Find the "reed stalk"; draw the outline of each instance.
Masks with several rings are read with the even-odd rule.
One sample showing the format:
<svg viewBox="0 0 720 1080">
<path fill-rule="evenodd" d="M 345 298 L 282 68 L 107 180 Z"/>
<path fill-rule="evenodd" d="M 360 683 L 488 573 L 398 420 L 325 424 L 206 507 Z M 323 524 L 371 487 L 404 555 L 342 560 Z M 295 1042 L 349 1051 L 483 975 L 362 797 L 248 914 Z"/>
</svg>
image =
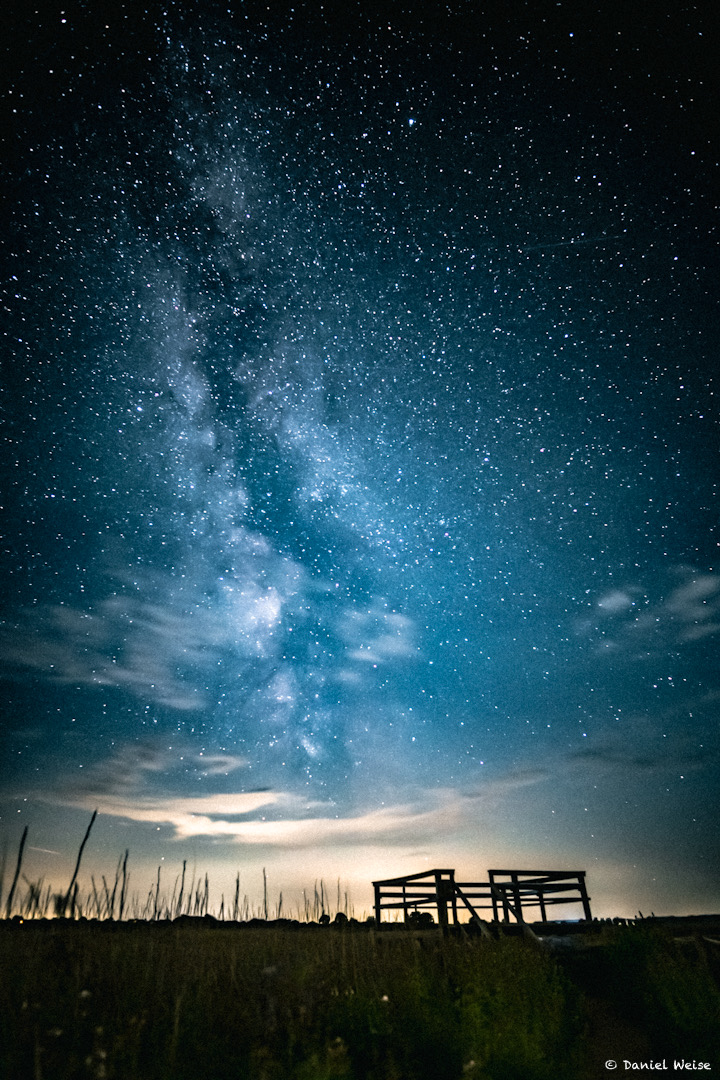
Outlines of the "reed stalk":
<svg viewBox="0 0 720 1080">
<path fill-rule="evenodd" d="M 122 884 L 119 903 L 119 917 L 122 921 L 126 898 L 126 891 L 128 879 L 127 870 L 127 862 L 129 855 L 129 850 L 126 849 L 122 865 Z M 113 893 L 113 911 L 114 909 L 114 891 Z"/>
<path fill-rule="evenodd" d="M 7 856 L 7 842 L 3 841 L 2 855 L 0 858 L 0 906 L 2 903 L 2 898 L 4 886 L 4 880 Z"/>
<path fill-rule="evenodd" d="M 77 897 L 77 878 L 84 849 L 90 834 L 90 832 L 97 816 L 98 810 L 96 809 L 93 813 L 84 837 L 81 843 L 73 875 L 67 892 L 65 898 L 63 916 L 66 912 L 67 906 L 71 896 L 75 888 L 75 894 L 73 898 L 72 912 L 74 917 L 76 899 Z"/>
<path fill-rule="evenodd" d="M 6 908 L 6 918 L 10 917 L 15 891 L 20 873 L 23 858 L 24 850 L 28 832 L 28 826 L 26 825 L 23 832 L 19 846 L 16 867 L 13 879 L 9 893 Z"/>
<path fill-rule="evenodd" d="M 159 910 L 159 895 L 161 872 L 161 865 L 158 865 L 156 888 L 155 889 L 155 895 L 153 913 L 153 920 L 157 921 Z"/>
</svg>

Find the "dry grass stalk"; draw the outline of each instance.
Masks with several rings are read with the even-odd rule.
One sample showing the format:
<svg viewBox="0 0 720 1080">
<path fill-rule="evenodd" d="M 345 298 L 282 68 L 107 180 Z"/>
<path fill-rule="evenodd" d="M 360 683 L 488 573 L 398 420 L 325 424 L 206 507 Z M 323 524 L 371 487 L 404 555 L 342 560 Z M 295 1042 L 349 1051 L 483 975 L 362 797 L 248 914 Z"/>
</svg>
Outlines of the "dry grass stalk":
<svg viewBox="0 0 720 1080">
<path fill-rule="evenodd" d="M 77 897 L 77 878 L 84 849 L 97 816 L 99 810 L 95 809 L 92 816 L 84 837 L 81 843 L 73 875 L 67 892 L 65 896 L 63 915 L 66 914 L 68 904 L 72 894 L 71 913 L 73 918 L 75 914 Z"/>
<path fill-rule="evenodd" d="M 10 918 L 15 891 L 20 873 L 23 858 L 24 850 L 28 832 L 28 826 L 25 826 L 20 842 L 15 872 L 9 893 L 6 908 L 6 918 Z"/>
</svg>

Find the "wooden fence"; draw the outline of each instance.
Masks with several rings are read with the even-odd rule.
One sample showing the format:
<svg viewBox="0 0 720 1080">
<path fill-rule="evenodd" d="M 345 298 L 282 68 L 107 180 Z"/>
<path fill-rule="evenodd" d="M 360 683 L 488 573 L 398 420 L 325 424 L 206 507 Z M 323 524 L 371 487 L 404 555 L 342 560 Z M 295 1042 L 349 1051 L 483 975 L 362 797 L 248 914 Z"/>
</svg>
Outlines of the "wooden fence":
<svg viewBox="0 0 720 1080">
<path fill-rule="evenodd" d="M 464 907 L 472 918 L 480 919 L 479 911 L 492 911 L 492 921 L 509 922 L 511 916 L 519 923 L 526 922 L 524 914 L 528 908 L 538 907 L 541 921 L 547 921 L 547 907 L 560 904 L 581 904 L 585 920 L 591 921 L 590 901 L 585 884 L 585 871 L 489 870 L 486 882 L 456 882 L 454 869 L 432 869 L 427 872 L 373 882 L 375 898 L 375 918 L 379 926 L 384 909 L 402 910 L 405 921 L 414 913 L 435 909 L 440 927 L 447 927 L 450 921 L 457 925 L 459 908 Z"/>
</svg>

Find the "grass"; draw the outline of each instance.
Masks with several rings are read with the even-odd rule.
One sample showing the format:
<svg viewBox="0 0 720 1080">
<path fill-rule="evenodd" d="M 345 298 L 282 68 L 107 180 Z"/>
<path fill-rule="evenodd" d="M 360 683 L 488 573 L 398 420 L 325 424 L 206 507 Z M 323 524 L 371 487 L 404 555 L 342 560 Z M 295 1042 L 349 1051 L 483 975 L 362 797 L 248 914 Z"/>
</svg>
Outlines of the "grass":
<svg viewBox="0 0 720 1080">
<path fill-rule="evenodd" d="M 641 1031 L 646 1057 L 682 1057 L 720 1064 L 720 991 L 710 966 L 697 949 L 679 947 L 669 936 L 636 926 L 611 931 L 605 943 L 560 963 L 549 951 L 519 938 L 484 939 L 461 934 L 378 932 L 361 924 L 236 926 L 159 922 L 117 923 L 56 919 L 0 923 L 0 1077 L 67 1080 L 92 1077 L 112 1080 L 511 1080 L 584 1080 L 599 1076 L 605 1059 L 634 1056 L 617 1037 Z M 599 1001 L 611 1015 L 611 1029 L 599 1043 L 592 1024 Z"/>
<path fill-rule="evenodd" d="M 255 1080 L 333 1080 L 360 1077 L 370 1080 L 452 1080 L 465 1076 L 480 1080 L 574 1076 L 568 1065 L 581 1030 L 578 994 L 550 957 L 514 939 L 495 943 L 393 934 L 386 940 L 363 927 L 212 928 L 149 924 L 116 926 L 53 920 L 47 923 L 28 922 L 0 927 L 0 963 L 5 974 L 0 991 L 0 1076 L 36 1078 L 119 1077 L 143 1080 L 251 1078 Z"/>
<path fill-rule="evenodd" d="M 589 955 L 570 959 L 567 969 L 574 980 L 587 994 L 612 1000 L 618 1013 L 646 1035 L 649 1045 L 657 1058 L 678 1056 L 720 1062 L 720 949 L 710 941 L 703 947 L 702 939 L 689 937 L 678 942 L 651 923 L 647 926 L 620 927 L 613 932 L 602 949 L 593 950 Z"/>
</svg>

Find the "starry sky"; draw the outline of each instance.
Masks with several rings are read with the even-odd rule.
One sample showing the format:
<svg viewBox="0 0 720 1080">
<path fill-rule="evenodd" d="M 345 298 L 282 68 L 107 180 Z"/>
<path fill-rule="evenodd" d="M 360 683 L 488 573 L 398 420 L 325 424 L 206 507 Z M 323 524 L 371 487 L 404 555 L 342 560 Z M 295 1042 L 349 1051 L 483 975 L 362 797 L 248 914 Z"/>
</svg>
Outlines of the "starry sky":
<svg viewBox="0 0 720 1080">
<path fill-rule="evenodd" d="M 0 829 L 11 854 L 28 824 L 27 876 L 66 882 L 92 809 L 100 814 L 86 852 L 87 870 L 113 865 L 126 846 L 139 888 L 144 870 L 190 862 L 221 888 L 237 871 L 251 896 L 266 866 L 273 888 L 295 889 L 341 878 L 359 911 L 370 908 L 371 879 L 451 865 L 462 880 L 484 880 L 487 868 L 585 869 L 596 914 L 717 912 L 720 904 L 719 733 L 718 413 L 713 378 L 718 336 L 716 51 L 710 5 L 602 3 L 242 4 L 55 2 L 10 17 L 4 60 L 1 253 L 3 298 Z"/>
</svg>

